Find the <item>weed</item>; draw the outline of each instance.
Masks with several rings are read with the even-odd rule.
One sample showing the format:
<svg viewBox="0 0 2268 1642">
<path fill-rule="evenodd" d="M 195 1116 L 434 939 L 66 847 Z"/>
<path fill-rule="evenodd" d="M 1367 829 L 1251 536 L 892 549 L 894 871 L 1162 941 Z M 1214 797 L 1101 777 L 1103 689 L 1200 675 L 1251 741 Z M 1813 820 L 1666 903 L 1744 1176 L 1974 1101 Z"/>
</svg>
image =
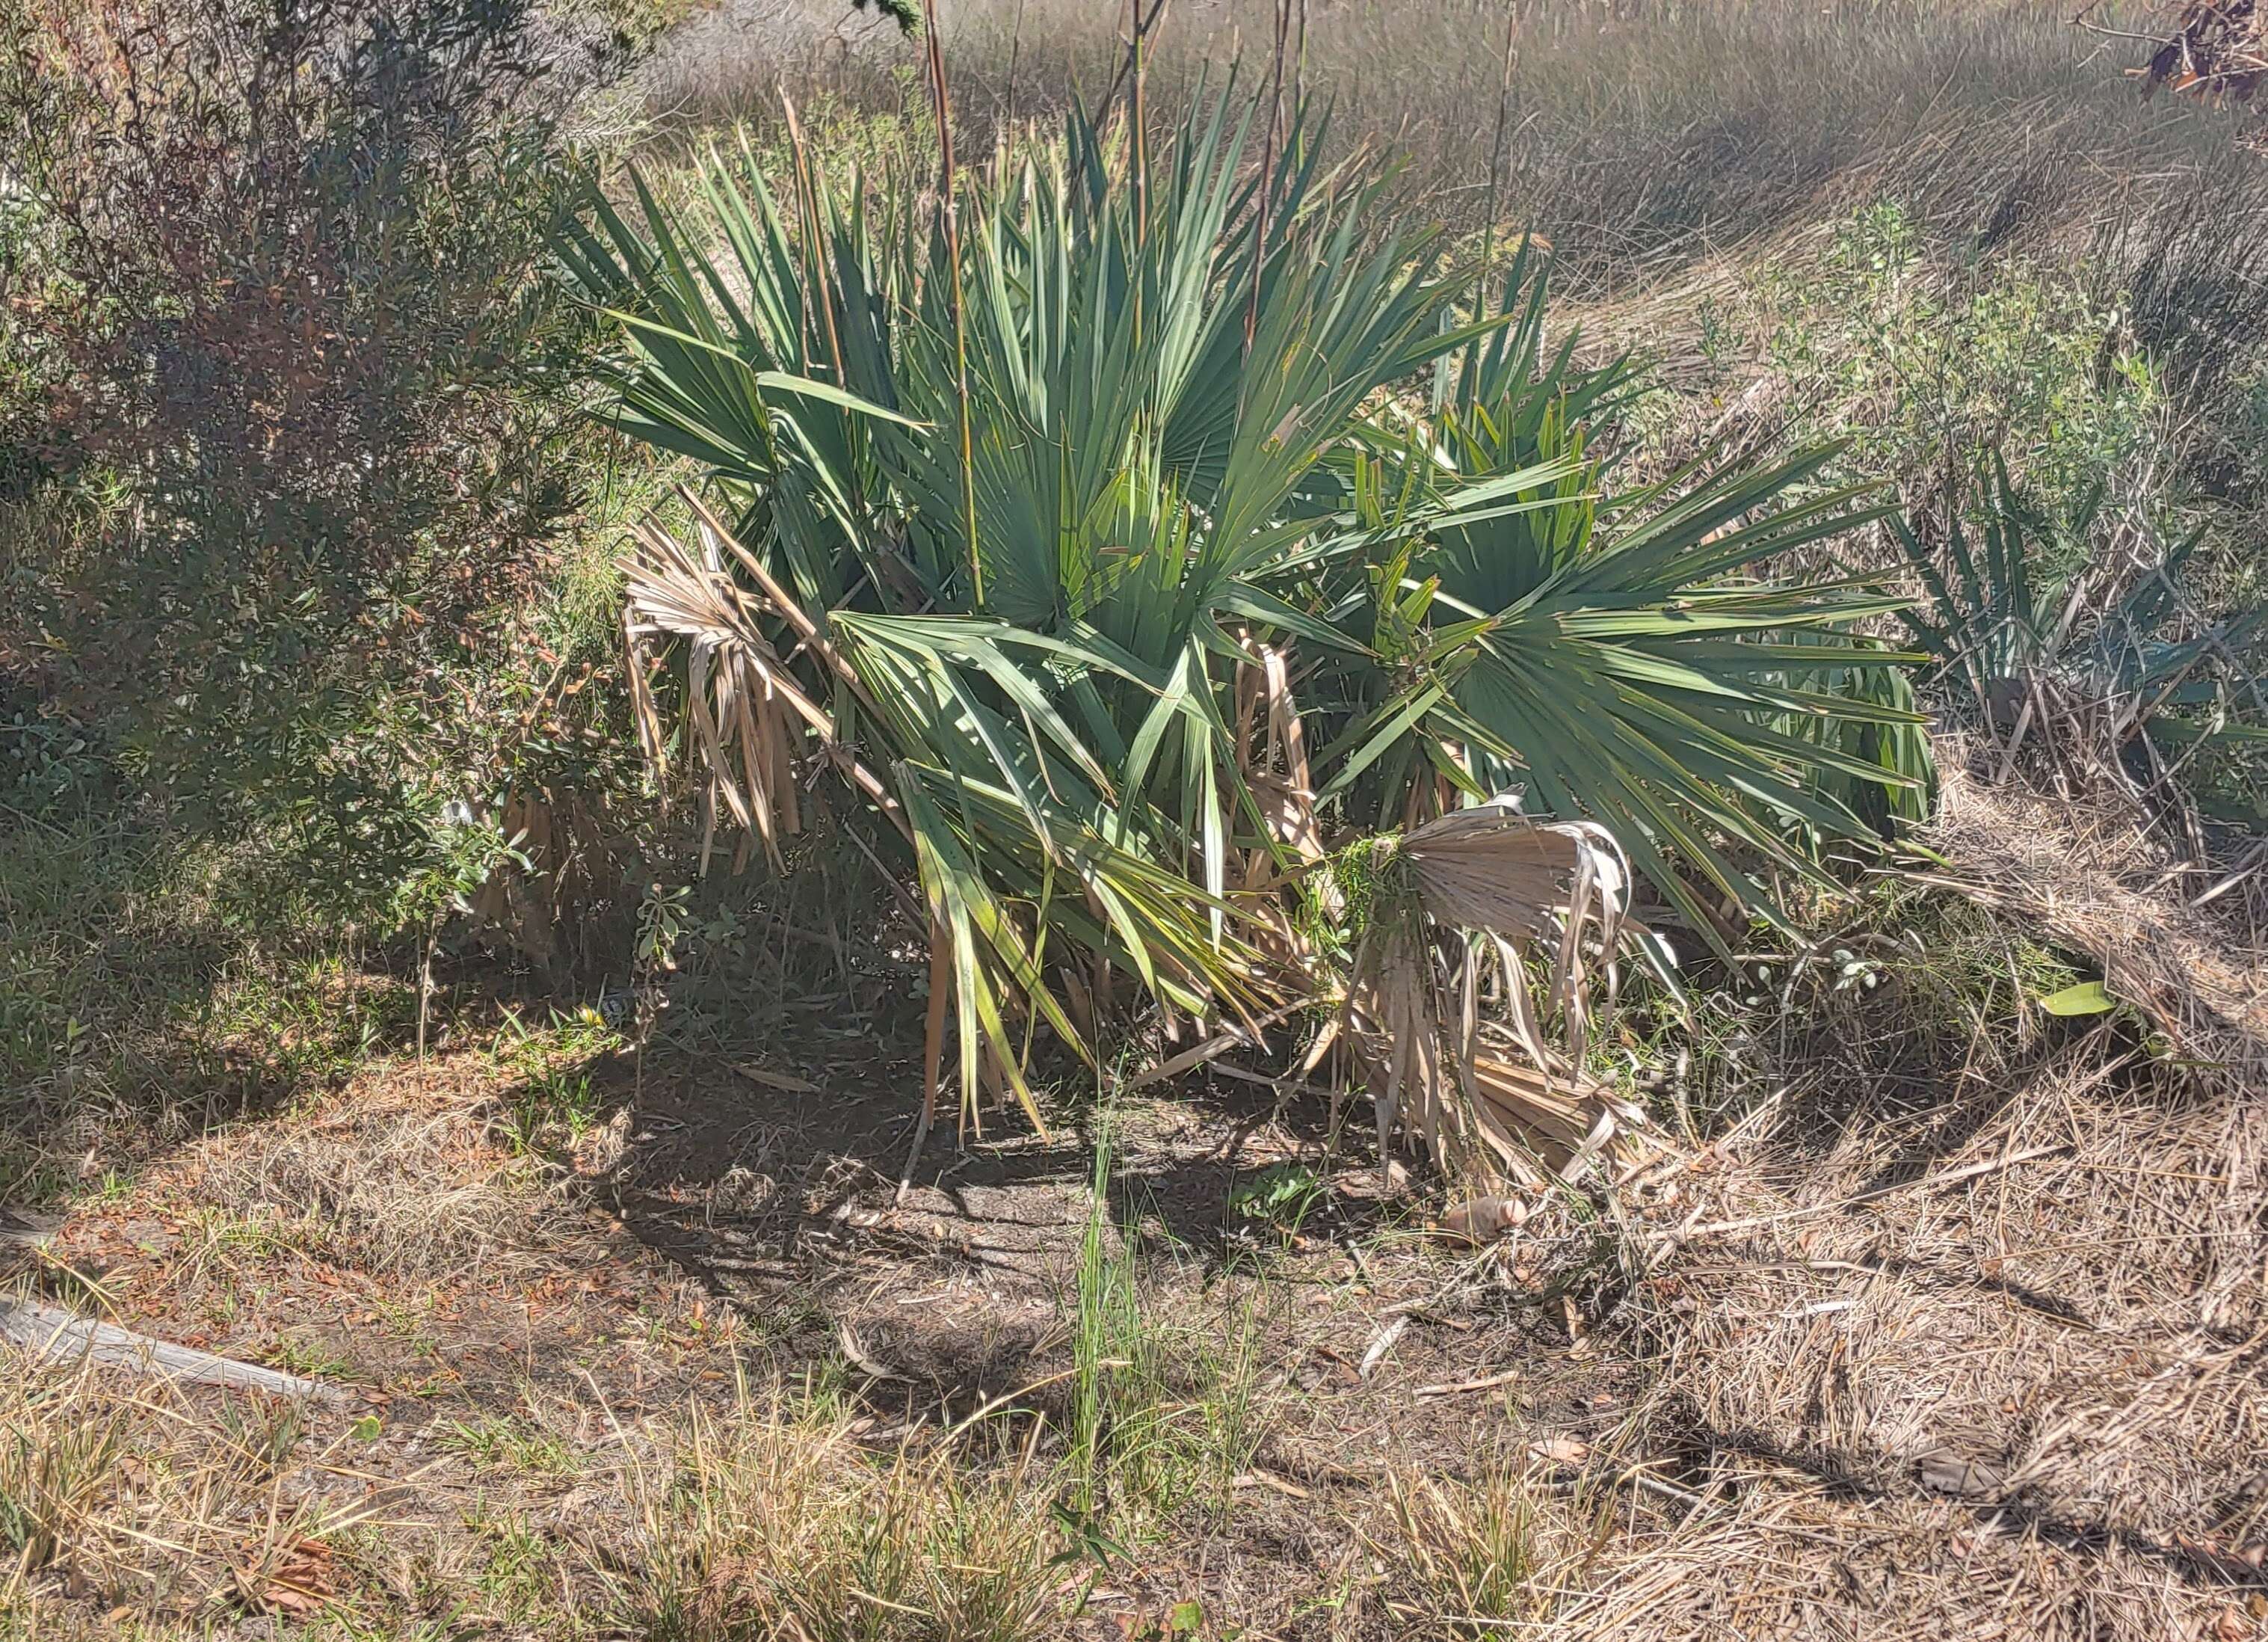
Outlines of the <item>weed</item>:
<svg viewBox="0 0 2268 1642">
<path fill-rule="evenodd" d="M 520 1623 L 551 1607 L 558 1586 L 558 1574 L 549 1546 L 524 1517 L 514 1512 L 490 1513 L 485 1506 L 477 1506 L 467 1514 L 464 1526 L 480 1541 L 482 1561 L 475 1584 L 501 1612 L 497 1616 L 510 1623 Z"/>
<path fill-rule="evenodd" d="M 463 1454 L 477 1466 L 503 1467 L 536 1476 L 569 1476 L 583 1469 L 583 1458 L 556 1436 L 511 1417 L 450 1422 L 435 1439 L 439 1447 Z"/>
<path fill-rule="evenodd" d="M 1286 1235 L 1296 1234 L 1308 1215 L 1329 1197 L 1329 1185 L 1309 1167 L 1293 1161 L 1270 1165 L 1249 1179 L 1233 1184 L 1229 1194 L 1229 1209 L 1240 1218 L 1265 1221 Z"/>
<path fill-rule="evenodd" d="M 621 1046 L 620 1033 L 596 1012 L 588 1008 L 568 1014 L 555 1013 L 548 1027 L 530 1028 L 516 1016 L 508 1016 L 496 1053 L 501 1065 L 519 1077 L 519 1083 L 507 1097 L 502 1118 L 506 1141 L 521 1156 L 544 1156 L 557 1149 L 571 1150 L 589 1134 L 600 1117 L 600 1102 L 589 1070 L 591 1063 Z"/>
<path fill-rule="evenodd" d="M 622 1622 L 642 1633 L 705 1642 L 777 1635 L 806 1636 L 813 1642 L 913 1642 L 946 1637 L 960 1642 L 1020 1642 L 1059 1634 L 1060 1609 L 1044 1487 L 1028 1450 L 1009 1456 L 997 1473 L 978 1465 L 966 1446 L 980 1431 L 929 1452 L 909 1446 L 878 1454 L 861 1449 L 843 1411 L 777 1390 L 758 1394 L 746 1387 L 725 1417 L 696 1411 L 679 1434 L 670 1464 L 659 1474 L 639 1471 L 640 1567 L 620 1584 Z"/>
<path fill-rule="evenodd" d="M 1223 1349 L 1219 1328 L 1169 1322 L 1145 1312 L 1133 1234 L 1115 1235 L 1108 1212 L 1115 1143 L 1107 1113 L 1098 1129 L 1089 1208 L 1074 1296 L 1072 1395 L 1066 1466 L 1073 1519 L 1114 1536 L 1154 1536 L 1185 1504 L 1226 1511 L 1235 1478 L 1248 1468 L 1266 1422 L 1258 1393 L 1257 1301 L 1247 1305 Z"/>
<path fill-rule="evenodd" d="M 1424 1634 L 1503 1642 L 1547 1622 L 1587 1588 L 1594 1563 L 1615 1529 L 1612 1492 L 1586 1482 L 1569 1498 L 1557 1498 L 1526 1461 L 1498 1459 L 1488 1464 L 1475 1481 L 1440 1476 L 1402 1477 L 1391 1485 L 1389 1505 L 1395 1557 L 1406 1577 L 1388 1605 L 1425 1627 Z"/>
<path fill-rule="evenodd" d="M 294 1336 L 281 1339 L 267 1359 L 274 1366 L 305 1378 L 345 1379 L 351 1373 L 348 1361 L 318 1344 Z"/>
</svg>

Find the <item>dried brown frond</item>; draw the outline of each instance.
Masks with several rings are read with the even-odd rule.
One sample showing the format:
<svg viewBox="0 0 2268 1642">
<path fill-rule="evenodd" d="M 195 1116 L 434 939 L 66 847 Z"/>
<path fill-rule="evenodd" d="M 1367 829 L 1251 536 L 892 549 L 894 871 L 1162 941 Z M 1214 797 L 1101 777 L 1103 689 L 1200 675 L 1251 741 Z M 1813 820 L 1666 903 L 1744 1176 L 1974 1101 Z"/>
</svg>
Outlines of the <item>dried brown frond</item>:
<svg viewBox="0 0 2268 1642">
<path fill-rule="evenodd" d="M 1487 1174 L 1501 1168 L 1528 1186 L 1551 1174 L 1580 1174 L 1601 1154 L 1634 1162 L 1659 1146 L 1638 1112 L 1582 1071 L 1595 998 L 1614 991 L 1616 954 L 1637 927 L 1627 913 L 1631 874 L 1619 848 L 1606 830 L 1588 822 L 1535 822 L 1502 802 L 1447 813 L 1388 846 L 1372 921 L 1355 958 L 1346 1012 L 1373 1093 L 1382 1149 L 1397 1127 L 1420 1137 L 1437 1161 Z M 1523 1068 L 1506 1057 L 1514 1044 L 1531 1064 Z M 1540 990 L 1531 983 L 1531 962 L 1546 976 Z"/>
<path fill-rule="evenodd" d="M 778 836 L 801 829 L 793 762 L 802 732 L 781 659 L 762 630 L 755 602 L 723 570 L 718 534 L 704 528 L 698 555 L 649 519 L 636 530 L 637 550 L 621 563 L 626 582 L 624 625 L 633 706 L 644 750 L 660 781 L 666 741 L 649 680 L 656 638 L 685 640 L 687 716 L 694 751 L 708 779 L 703 858 L 713 843 L 719 799 L 733 821 L 757 836 L 774 864 L 779 863 Z"/>
</svg>

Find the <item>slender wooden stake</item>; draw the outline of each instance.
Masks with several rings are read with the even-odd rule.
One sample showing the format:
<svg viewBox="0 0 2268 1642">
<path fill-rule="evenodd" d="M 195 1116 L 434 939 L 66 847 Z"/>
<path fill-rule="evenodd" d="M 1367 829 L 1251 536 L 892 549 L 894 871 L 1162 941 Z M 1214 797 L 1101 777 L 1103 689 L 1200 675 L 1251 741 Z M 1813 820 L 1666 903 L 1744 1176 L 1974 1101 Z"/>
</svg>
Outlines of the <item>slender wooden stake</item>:
<svg viewBox="0 0 2268 1642">
<path fill-rule="evenodd" d="M 1015 122 L 1017 76 L 1020 48 L 1020 34 L 1025 9 L 1025 0 L 1018 0 L 1012 31 L 1011 52 L 1007 73 L 1006 111 L 1004 128 L 1012 138 Z"/>
<path fill-rule="evenodd" d="M 1485 304 L 1489 260 L 1492 255 L 1497 223 L 1501 210 L 1501 193 L 1506 160 L 1510 88 L 1514 63 L 1518 8 L 1507 0 L 1505 40 L 1487 208 L 1488 219 L 1484 228 L 1481 258 L 1476 270 L 1473 319 L 1476 322 Z"/>
<path fill-rule="evenodd" d="M 1148 195 L 1147 190 L 1146 119 L 1145 94 L 1146 57 L 1144 37 L 1147 26 L 1141 0 L 1129 0 L 1132 83 L 1132 134 L 1135 169 L 1138 243 L 1146 239 Z"/>
<path fill-rule="evenodd" d="M 824 260 L 823 237 L 815 174 L 795 106 L 783 84 L 780 97 L 791 142 L 799 188 L 799 211 L 805 222 L 805 251 L 811 286 L 823 318 L 827 342 L 837 386 L 848 387 L 843 356 L 835 314 L 832 271 Z"/>
<path fill-rule="evenodd" d="M 922 1109 L 908 1158 L 899 1182 L 896 1199 L 901 1204 L 909 1192 L 913 1174 L 933 1123 L 941 1078 L 947 993 L 951 982 L 949 944 L 945 930 L 932 919 L 931 926 L 931 944 L 924 1058 L 924 1091 Z"/>
<path fill-rule="evenodd" d="M 964 530 L 968 556 L 973 602 L 981 606 L 984 596 L 975 503 L 972 419 L 967 367 L 968 352 L 965 302 L 956 198 L 956 173 L 945 63 L 937 24 L 936 0 L 923 0 L 929 76 L 940 147 L 940 204 L 950 270 L 950 300 L 954 322 Z"/>
<path fill-rule="evenodd" d="M 1294 87 L 1292 107 L 1295 117 L 1305 108 L 1307 100 L 1306 85 L 1307 51 L 1308 33 L 1308 0 L 1297 0 L 1297 27 L 1298 41 L 1294 64 Z M 1305 130 L 1302 127 L 1302 153 L 1297 158 L 1303 163 L 1306 157 L 1304 151 Z"/>
<path fill-rule="evenodd" d="M 1256 203 L 1256 239 L 1252 281 L 1246 319 L 1245 333 L 1248 353 L 1254 345 L 1266 249 L 1268 218 L 1271 204 L 1274 169 L 1281 135 L 1284 73 L 1292 0 L 1276 0 L 1270 117 L 1263 145 L 1263 165 Z"/>
</svg>

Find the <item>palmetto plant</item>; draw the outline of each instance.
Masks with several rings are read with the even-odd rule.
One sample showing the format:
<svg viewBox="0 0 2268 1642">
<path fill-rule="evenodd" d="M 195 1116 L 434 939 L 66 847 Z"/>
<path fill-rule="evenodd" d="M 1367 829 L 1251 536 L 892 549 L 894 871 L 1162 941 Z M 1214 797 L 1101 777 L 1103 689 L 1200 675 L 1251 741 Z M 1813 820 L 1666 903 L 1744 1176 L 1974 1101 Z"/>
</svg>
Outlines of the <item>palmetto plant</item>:
<svg viewBox="0 0 2268 1642">
<path fill-rule="evenodd" d="M 932 926 L 932 1093 L 950 998 L 965 1101 L 989 1082 L 1029 1101 L 1023 1069 L 1036 1026 L 1083 1048 L 1118 982 L 1188 1017 L 1255 1020 L 1309 998 L 1339 999 L 1381 1096 L 1432 1135 L 1480 1050 L 1454 1024 L 1470 941 L 1550 937 L 1559 1009 L 1621 938 L 1630 867 L 1703 929 L 1724 897 L 1771 916 L 1759 867 L 1808 871 L 1800 834 L 1866 831 L 1822 776 L 1881 785 L 1917 780 L 1791 723 L 1909 725 L 1914 715 L 1819 679 L 1893 671 L 1903 659 L 1842 637 L 1849 622 L 1891 607 L 1865 587 L 1783 587 L 1752 573 L 1770 556 L 1879 516 L 1871 497 L 1818 483 L 1826 453 L 1702 470 L 1617 494 L 1587 431 L 1632 376 L 1545 346 L 1542 274 L 1524 254 L 1478 314 L 1475 276 L 1382 207 L 1375 167 L 1254 163 L 1253 118 L 1227 96 L 1202 104 L 1167 144 L 1124 144 L 1073 113 L 1058 139 L 1005 147 L 961 183 L 958 268 L 909 178 L 828 180 L 799 144 L 777 185 L 747 147 L 707 156 L 696 207 L 666 208 L 633 180 L 628 211 L 595 192 L 563 250 L 574 278 L 622 328 L 613 409 L 623 427 L 702 466 L 716 504 L 689 546 L 650 526 L 629 565 L 632 646 L 684 643 L 683 711 L 721 811 L 767 837 L 791 821 L 789 767 L 832 759 L 904 841 Z M 1390 901 L 1416 923 L 1388 942 L 1425 980 L 1384 1019 L 1374 982 L 1385 926 L 1349 937 L 1329 852 L 1396 834 L 1420 893 Z M 1463 844 L 1466 875 L 1520 865 L 1518 906 L 1475 887 L 1424 893 L 1430 825 L 1515 791 Z M 664 749 L 659 709 L 644 696 L 651 750 Z"/>
<path fill-rule="evenodd" d="M 1904 618 L 1918 645 L 1970 700 L 2007 767 L 2026 746 L 2043 748 L 2060 777 L 2109 778 L 2146 796 L 2181 798 L 2173 780 L 2193 759 L 2239 755 L 2268 740 L 2268 609 L 2252 606 L 2216 622 L 2205 621 L 2186 603 L 2181 580 L 2203 532 L 2168 546 L 2145 520 L 2126 520 L 2124 555 L 2095 553 L 2090 540 L 2115 524 L 2101 484 L 2081 494 L 2060 517 L 2022 494 L 1997 453 L 1970 486 L 1951 486 L 1935 546 L 1901 519 L 1896 531 L 1928 596 Z M 2262 817 L 2246 806 L 2228 808 L 2205 802 L 2220 819 L 2257 824 Z M 2047 566 L 2079 557 L 2079 571 L 2058 575 Z"/>
</svg>

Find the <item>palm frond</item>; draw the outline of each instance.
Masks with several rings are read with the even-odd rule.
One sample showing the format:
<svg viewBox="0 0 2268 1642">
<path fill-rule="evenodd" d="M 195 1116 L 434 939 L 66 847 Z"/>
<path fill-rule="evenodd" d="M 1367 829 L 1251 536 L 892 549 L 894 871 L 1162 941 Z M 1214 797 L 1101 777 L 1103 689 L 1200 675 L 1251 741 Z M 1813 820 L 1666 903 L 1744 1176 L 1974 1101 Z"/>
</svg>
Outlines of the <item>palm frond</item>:
<svg viewBox="0 0 2268 1642">
<path fill-rule="evenodd" d="M 671 745 L 648 672 L 661 645 L 681 647 L 686 736 L 718 815 L 776 849 L 800 773 L 824 759 L 888 821 L 920 885 L 935 976 L 928 1064 L 955 1037 L 965 1113 L 986 1087 L 1035 1103 L 1027 1070 L 1040 1032 L 1089 1054 L 1119 974 L 1173 1015 L 1243 1018 L 1297 998 L 1336 999 L 1376 1090 L 1381 1129 L 1507 1167 L 1578 1167 L 1644 1130 L 1582 1075 L 1591 1018 L 1638 931 L 1628 913 L 1639 879 L 1710 939 L 1717 895 L 1771 917 L 1770 872 L 1819 873 L 1822 842 L 1867 839 L 1924 801 L 1927 765 L 1901 652 L 1852 635 L 1898 603 L 1867 585 L 1784 585 L 1757 567 L 1888 514 L 1875 491 L 1822 485 L 1831 450 L 1701 467 L 1651 487 L 1617 487 L 1589 431 L 1635 380 L 1627 361 L 1584 364 L 1574 337 L 1549 338 L 1543 258 L 1523 248 L 1495 301 L 1467 313 L 1476 277 L 1391 213 L 1374 167 L 1322 168 L 1295 128 L 1283 165 L 1252 165 L 1255 110 L 1224 90 L 1142 157 L 1074 109 L 1054 143 L 1010 145 L 954 183 L 955 233 L 927 232 L 901 207 L 923 179 L 830 180 L 798 137 L 792 187 L 774 190 L 748 147 L 705 156 L 695 205 L 667 207 L 634 180 L 627 211 L 595 192 L 560 246 L 571 277 L 618 329 L 611 413 L 626 431 L 701 466 L 730 519 L 696 499 L 697 551 L 649 526 L 628 571 L 635 708 L 650 757 Z M 1360 855 L 1393 880 L 1386 907 L 1337 881 Z"/>
</svg>

